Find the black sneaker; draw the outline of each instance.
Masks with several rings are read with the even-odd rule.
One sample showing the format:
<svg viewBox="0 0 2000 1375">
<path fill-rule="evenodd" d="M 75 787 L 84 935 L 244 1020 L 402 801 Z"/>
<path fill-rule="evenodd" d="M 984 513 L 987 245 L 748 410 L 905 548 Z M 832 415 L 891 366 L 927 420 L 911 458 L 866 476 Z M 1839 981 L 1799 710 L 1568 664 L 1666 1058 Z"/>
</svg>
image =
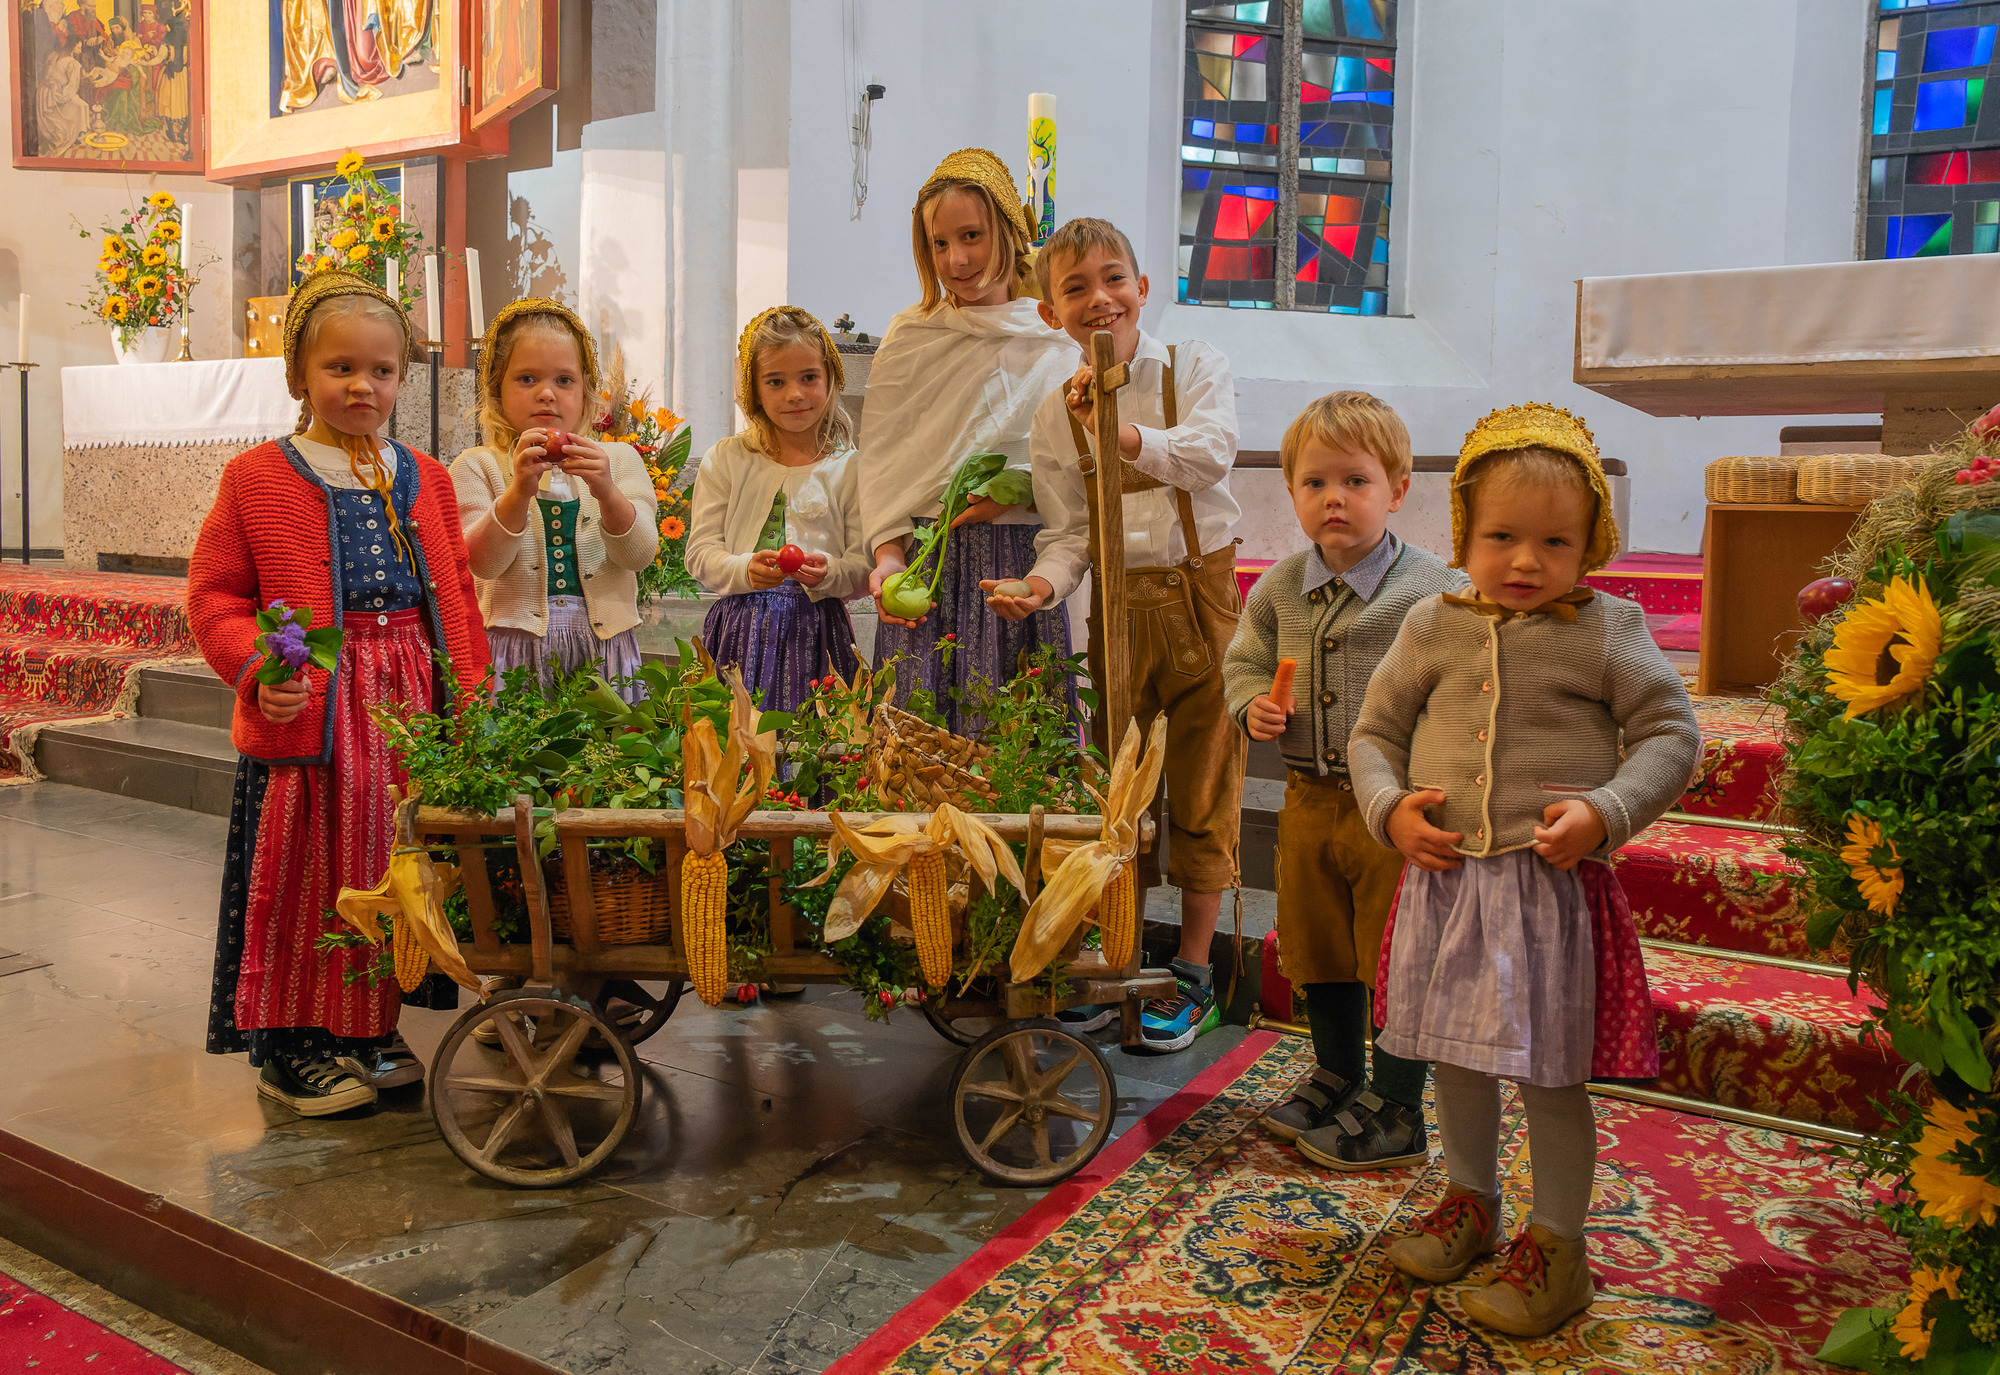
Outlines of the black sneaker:
<svg viewBox="0 0 2000 1375">
<path fill-rule="evenodd" d="M 302 1116 L 314 1117 L 347 1111 L 374 1103 L 377 1099 L 377 1088 L 349 1065 L 333 1059 L 302 1061 L 276 1055 L 263 1063 L 258 1090 L 260 1097 L 271 1099 Z"/>
<path fill-rule="evenodd" d="M 1372 1091 L 1362 1091 L 1350 1106 L 1333 1114 L 1325 1124 L 1298 1137 L 1295 1144 L 1304 1156 L 1326 1167 L 1343 1172 L 1371 1171 L 1425 1163 L 1428 1159 L 1427 1131 L 1421 1110 L 1381 1098 Z"/>
<path fill-rule="evenodd" d="M 1057 1014 L 1057 1019 L 1068 1030 L 1084 1033 L 1095 1032 L 1108 1026 L 1119 1016 L 1120 1008 L 1118 1004 L 1086 1004 L 1063 1010 Z"/>
<path fill-rule="evenodd" d="M 1263 1115 L 1260 1122 L 1269 1133 L 1280 1140 L 1291 1142 L 1330 1119 L 1331 1115 L 1350 1106 L 1362 1090 L 1359 1085 L 1352 1085 L 1336 1074 L 1323 1068 L 1316 1068 L 1310 1077 L 1300 1083 L 1284 1103 Z"/>
</svg>

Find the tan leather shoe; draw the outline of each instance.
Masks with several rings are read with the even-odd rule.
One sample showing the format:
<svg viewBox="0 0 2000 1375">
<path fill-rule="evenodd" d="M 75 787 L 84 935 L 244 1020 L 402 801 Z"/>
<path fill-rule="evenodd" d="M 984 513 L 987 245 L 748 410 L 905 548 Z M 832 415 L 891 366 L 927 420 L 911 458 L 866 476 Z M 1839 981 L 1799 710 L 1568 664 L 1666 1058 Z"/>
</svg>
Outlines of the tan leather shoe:
<svg viewBox="0 0 2000 1375">
<path fill-rule="evenodd" d="M 1484 1196 L 1449 1185 L 1445 1198 L 1418 1226 L 1417 1232 L 1398 1239 L 1388 1248 L 1387 1257 L 1400 1272 L 1428 1283 L 1444 1283 L 1458 1280 L 1478 1259 L 1499 1250 L 1503 1236 L 1499 1195 Z"/>
<path fill-rule="evenodd" d="M 1532 1223 L 1510 1244 L 1504 1265 L 1489 1284 L 1461 1299 L 1464 1314 L 1487 1328 L 1519 1337 L 1545 1336 L 1591 1306 L 1596 1296 L 1583 1239 L 1566 1240 Z"/>
</svg>

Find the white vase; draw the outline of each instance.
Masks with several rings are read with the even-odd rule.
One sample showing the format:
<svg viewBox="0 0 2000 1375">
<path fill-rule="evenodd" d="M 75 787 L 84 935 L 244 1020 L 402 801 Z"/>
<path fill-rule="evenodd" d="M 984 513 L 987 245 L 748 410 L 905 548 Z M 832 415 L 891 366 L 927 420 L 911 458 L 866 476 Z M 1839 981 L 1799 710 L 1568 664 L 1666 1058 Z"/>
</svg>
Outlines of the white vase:
<svg viewBox="0 0 2000 1375">
<path fill-rule="evenodd" d="M 166 326 L 152 326 L 133 331 L 129 346 L 125 343 L 120 330 L 114 326 L 111 331 L 114 353 L 119 364 L 162 363 L 168 361 L 172 354 L 176 331 Z"/>
</svg>

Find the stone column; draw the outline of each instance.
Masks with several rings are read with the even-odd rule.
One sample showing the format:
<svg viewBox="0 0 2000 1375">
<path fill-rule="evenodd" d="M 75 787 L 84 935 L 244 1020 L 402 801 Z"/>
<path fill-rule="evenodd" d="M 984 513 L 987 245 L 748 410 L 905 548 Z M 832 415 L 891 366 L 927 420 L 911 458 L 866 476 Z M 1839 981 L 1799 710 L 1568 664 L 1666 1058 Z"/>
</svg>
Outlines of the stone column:
<svg viewBox="0 0 2000 1375">
<path fill-rule="evenodd" d="M 736 430 L 734 400 L 738 210 L 737 99 L 740 41 L 736 5 L 703 0 L 676 0 L 672 26 L 672 156 L 670 232 L 673 273 L 672 347 L 671 356 L 673 408 L 693 424 L 696 445 L 703 448 Z"/>
</svg>

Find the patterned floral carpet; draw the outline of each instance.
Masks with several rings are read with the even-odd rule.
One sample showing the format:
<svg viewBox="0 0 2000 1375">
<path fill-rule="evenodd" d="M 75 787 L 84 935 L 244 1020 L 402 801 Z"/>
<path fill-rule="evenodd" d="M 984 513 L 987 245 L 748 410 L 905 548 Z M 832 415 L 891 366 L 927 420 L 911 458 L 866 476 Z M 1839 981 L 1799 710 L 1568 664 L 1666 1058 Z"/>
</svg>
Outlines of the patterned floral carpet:
<svg viewBox="0 0 2000 1375">
<path fill-rule="evenodd" d="M 1444 1187 L 1442 1166 L 1330 1180 L 1253 1125 L 1311 1065 L 1306 1043 L 1256 1032 L 1240 1047 L 831 1369 L 835 1372 L 1088 1372 L 1092 1375 L 1382 1372 L 1699 1372 L 1734 1375 L 1822 1369 L 1810 1356 L 1841 1310 L 1888 1299 L 1908 1260 L 1847 1180 L 1791 1137 L 1608 1099 L 1596 1100 L 1601 1156 L 1590 1234 L 1600 1299 L 1586 1317 L 1545 1339 L 1524 1342 L 1487 1333 L 1462 1318 L 1456 1286 L 1412 1286 L 1385 1263 L 1384 1246 L 1436 1203 Z M 1530 1189 L 1524 1124 L 1510 1094 L 1505 1120 L 1510 1227 Z"/>
<path fill-rule="evenodd" d="M 187 1375 L 186 1369 L 0 1270 L 0 1370 L 11 1372 L 39 1371 L 57 1375 Z"/>
<path fill-rule="evenodd" d="M 80 572 L 0 565 L 0 782 L 24 779 L 23 756 L 32 752 L 33 729 L 56 721 L 100 718 L 130 708 L 123 700 L 135 683 L 136 670 L 147 663 L 191 657 L 195 651 L 185 612 L 185 584 L 183 579 Z"/>
<path fill-rule="evenodd" d="M 1776 812 L 1774 785 L 1783 765 L 1783 716 L 1777 709 L 1756 698 L 1696 695 L 1692 698 L 1706 748 L 1699 777 L 1682 800 L 1681 809 L 1697 814 L 1753 820 L 1770 820 Z"/>
<path fill-rule="evenodd" d="M 1640 833 L 1613 857 L 1613 866 L 1626 893 L 1642 936 L 1755 954 L 1817 959 L 1807 945 L 1804 922 L 1791 889 L 1792 868 L 1781 852 L 1782 837 L 1755 831 L 1661 822 Z"/>
</svg>

